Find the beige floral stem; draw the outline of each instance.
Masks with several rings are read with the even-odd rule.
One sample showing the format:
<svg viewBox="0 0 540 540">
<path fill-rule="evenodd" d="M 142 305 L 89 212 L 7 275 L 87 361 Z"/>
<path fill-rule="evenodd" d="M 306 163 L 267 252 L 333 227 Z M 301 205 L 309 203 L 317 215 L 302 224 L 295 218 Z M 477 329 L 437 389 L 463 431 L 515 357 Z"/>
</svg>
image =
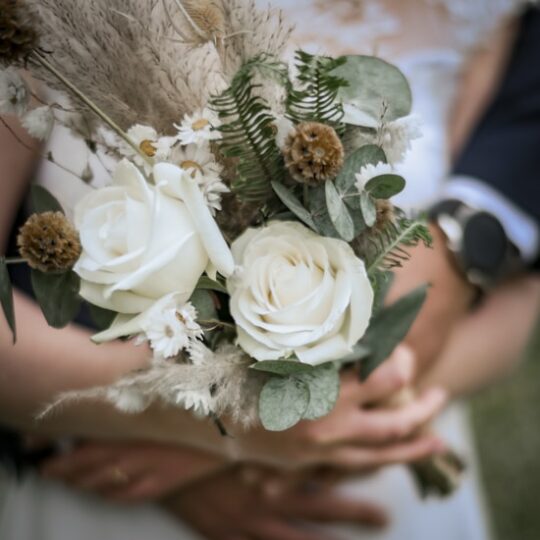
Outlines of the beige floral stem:
<svg viewBox="0 0 540 540">
<path fill-rule="evenodd" d="M 104 122 L 112 129 L 132 148 L 150 165 L 152 165 L 151 161 L 117 124 L 91 100 L 65 77 L 44 57 L 38 51 L 33 51 L 32 55 L 34 59 L 59 80 L 71 92 L 86 105 Z"/>
<path fill-rule="evenodd" d="M 6 264 L 8 265 L 13 264 L 22 264 L 26 263 L 26 260 L 23 258 L 10 257 L 4 259 Z"/>
</svg>

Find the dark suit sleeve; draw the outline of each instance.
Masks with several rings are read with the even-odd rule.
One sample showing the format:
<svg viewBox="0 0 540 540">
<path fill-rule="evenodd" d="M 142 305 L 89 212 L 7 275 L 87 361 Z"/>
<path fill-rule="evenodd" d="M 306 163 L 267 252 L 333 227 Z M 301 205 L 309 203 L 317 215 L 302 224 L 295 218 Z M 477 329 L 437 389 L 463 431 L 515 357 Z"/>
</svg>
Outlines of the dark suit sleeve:
<svg viewBox="0 0 540 540">
<path fill-rule="evenodd" d="M 453 172 L 454 176 L 469 176 L 483 181 L 500 192 L 540 223 L 540 8 L 530 8 L 523 18 L 522 27 L 505 78 L 492 103 L 456 163 Z"/>
</svg>

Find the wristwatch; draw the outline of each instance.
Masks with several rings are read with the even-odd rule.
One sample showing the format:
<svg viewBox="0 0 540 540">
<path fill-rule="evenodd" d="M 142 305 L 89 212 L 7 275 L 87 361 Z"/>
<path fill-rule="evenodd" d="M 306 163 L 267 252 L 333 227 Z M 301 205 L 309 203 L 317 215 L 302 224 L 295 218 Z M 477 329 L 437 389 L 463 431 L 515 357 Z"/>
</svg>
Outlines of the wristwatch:
<svg viewBox="0 0 540 540">
<path fill-rule="evenodd" d="M 518 249 L 508 238 L 503 227 L 497 218 L 489 213 L 472 207 L 458 200 L 444 200 L 431 208 L 429 215 L 431 221 L 437 225 L 446 237 L 447 247 L 458 270 L 468 282 L 483 292 L 488 290 L 525 267 Z"/>
</svg>

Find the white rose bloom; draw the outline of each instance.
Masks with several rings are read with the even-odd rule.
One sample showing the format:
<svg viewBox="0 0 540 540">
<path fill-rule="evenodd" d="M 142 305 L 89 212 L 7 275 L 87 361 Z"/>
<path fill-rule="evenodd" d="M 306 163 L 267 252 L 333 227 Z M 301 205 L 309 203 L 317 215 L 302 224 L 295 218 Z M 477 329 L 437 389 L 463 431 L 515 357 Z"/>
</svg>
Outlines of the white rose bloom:
<svg viewBox="0 0 540 540">
<path fill-rule="evenodd" d="M 30 100 L 30 92 L 25 81 L 14 68 L 8 68 L 4 70 L 0 70 L 0 114 L 21 116 L 25 114 L 28 108 Z"/>
<path fill-rule="evenodd" d="M 197 111 L 192 115 L 186 115 L 179 126 L 175 124 L 175 128 L 178 129 L 178 134 L 177 139 L 184 145 L 194 144 L 203 145 L 208 141 L 221 139 L 222 135 L 217 129 L 221 124 L 218 115 L 209 109 L 205 108 Z"/>
<path fill-rule="evenodd" d="M 54 126 L 55 119 L 54 114 L 51 108 L 47 106 L 43 106 L 31 110 L 22 117 L 22 125 L 28 132 L 30 136 L 40 140 L 48 140 Z"/>
<path fill-rule="evenodd" d="M 356 257 L 351 247 L 343 241 L 319 236 L 302 225 L 294 222 L 272 222 L 266 228 L 248 230 L 232 244 L 232 250 L 236 261 L 243 269 L 228 280 L 228 288 L 231 295 L 231 313 L 238 327 L 238 345 L 258 361 L 282 359 L 295 355 L 301 362 L 314 365 L 342 358 L 351 352 L 352 348 L 365 333 L 372 313 L 373 293 L 363 262 Z"/>
<path fill-rule="evenodd" d="M 117 165 L 113 178 L 113 185 L 93 191 L 80 201 L 75 210 L 75 224 L 80 234 L 83 253 L 74 268 L 81 278 L 81 295 L 92 304 L 124 314 L 138 314 L 148 309 L 159 299 L 173 292 L 179 293 L 182 303 L 188 300 L 205 268 L 213 275 L 216 270 L 227 277 L 234 271 L 234 262 L 231 253 L 194 180 L 180 168 L 170 164 L 162 163 L 154 166 L 153 174 L 156 185 L 149 185 L 136 167 L 125 159 Z"/>
<path fill-rule="evenodd" d="M 359 192 L 362 192 L 365 188 L 366 184 L 372 179 L 376 177 L 393 173 L 394 171 L 392 166 L 382 162 L 380 162 L 375 165 L 371 164 L 363 166 L 357 174 L 355 175 L 356 179 L 356 186 Z"/>
</svg>

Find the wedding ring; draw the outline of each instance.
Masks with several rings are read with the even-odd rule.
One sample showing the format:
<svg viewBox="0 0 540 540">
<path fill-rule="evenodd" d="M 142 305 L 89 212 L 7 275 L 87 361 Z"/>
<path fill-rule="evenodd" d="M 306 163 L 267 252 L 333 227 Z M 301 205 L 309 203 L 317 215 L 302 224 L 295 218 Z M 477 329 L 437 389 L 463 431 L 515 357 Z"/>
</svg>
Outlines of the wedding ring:
<svg viewBox="0 0 540 540">
<path fill-rule="evenodd" d="M 118 484 L 124 484 L 128 482 L 129 478 L 127 474 L 120 468 L 119 467 L 115 467 L 111 470 L 111 474 L 114 481 Z"/>
</svg>

